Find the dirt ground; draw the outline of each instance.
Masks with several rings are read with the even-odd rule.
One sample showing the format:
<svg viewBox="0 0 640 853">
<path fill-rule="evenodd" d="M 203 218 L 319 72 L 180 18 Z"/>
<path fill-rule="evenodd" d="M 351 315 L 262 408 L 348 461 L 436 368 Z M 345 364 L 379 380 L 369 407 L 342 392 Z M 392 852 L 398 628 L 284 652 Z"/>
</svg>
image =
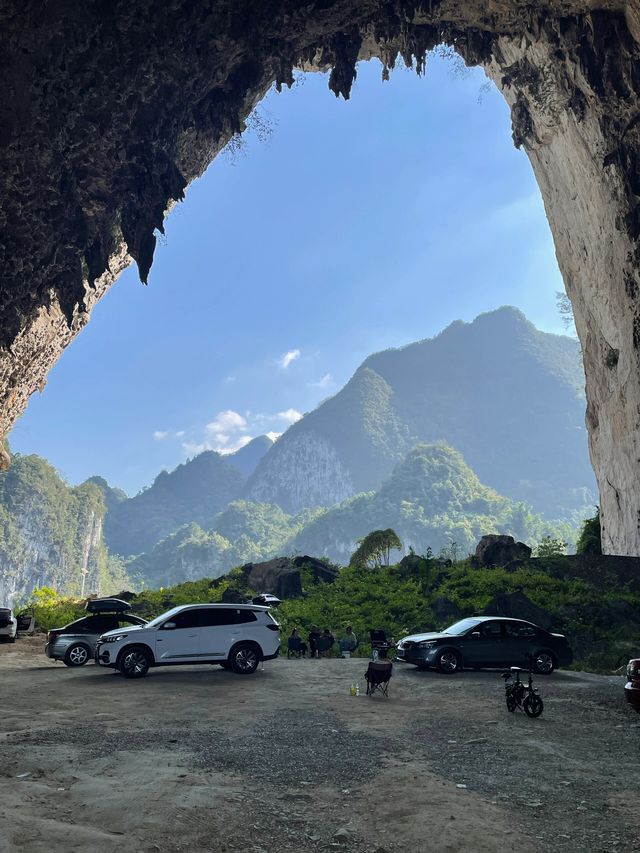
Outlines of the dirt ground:
<svg viewBox="0 0 640 853">
<path fill-rule="evenodd" d="M 622 678 L 560 672 L 537 681 L 546 709 L 538 720 L 506 712 L 502 680 L 496 672 L 466 672 L 449 678 L 396 663 L 388 698 L 350 697 L 349 686 L 358 679 L 363 694 L 365 660 L 280 660 L 268 663 L 252 677 L 241 677 L 211 666 L 154 669 L 146 679 L 131 682 L 92 664 L 72 670 L 44 658 L 42 638 L 35 637 L 0 646 L 2 717 L 0 724 L 0 852 L 5 853 L 208 851 L 227 853 L 318 853 L 335 850 L 357 853 L 415 853 L 533 851 L 604 853 L 640 850 L 637 814 L 640 785 L 640 717 L 624 704 Z"/>
</svg>

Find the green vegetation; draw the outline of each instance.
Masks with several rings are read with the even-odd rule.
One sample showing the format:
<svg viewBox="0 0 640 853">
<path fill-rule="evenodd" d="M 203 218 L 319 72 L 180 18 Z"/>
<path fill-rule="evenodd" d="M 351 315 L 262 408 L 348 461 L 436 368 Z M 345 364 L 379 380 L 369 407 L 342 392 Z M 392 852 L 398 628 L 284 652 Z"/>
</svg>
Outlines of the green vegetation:
<svg viewBox="0 0 640 853">
<path fill-rule="evenodd" d="M 429 547 L 435 552 L 454 549 L 449 556 L 454 559 L 473 550 L 482 535 L 490 533 L 507 533 L 520 540 L 537 544 L 545 537 L 573 539 L 573 530 L 567 522 L 548 522 L 524 504 L 511 501 L 483 485 L 459 453 L 442 444 L 417 446 L 396 468 L 393 474 L 377 492 L 359 495 L 328 510 L 306 526 L 290 543 L 294 552 L 323 554 L 339 562 L 348 562 L 354 543 L 366 536 L 369 531 L 391 527 L 405 544 L 424 554 Z"/>
<path fill-rule="evenodd" d="M 402 543 L 393 529 L 389 528 L 385 530 L 374 530 L 362 539 L 358 540 L 358 547 L 351 557 L 349 565 L 355 567 L 365 567 L 375 569 L 390 564 L 390 550 L 402 550 Z"/>
<path fill-rule="evenodd" d="M 576 552 L 580 554 L 602 555 L 601 536 L 601 528 L 599 511 L 599 507 L 596 507 L 596 514 L 592 517 L 586 519 L 583 523 L 576 545 Z"/>
</svg>

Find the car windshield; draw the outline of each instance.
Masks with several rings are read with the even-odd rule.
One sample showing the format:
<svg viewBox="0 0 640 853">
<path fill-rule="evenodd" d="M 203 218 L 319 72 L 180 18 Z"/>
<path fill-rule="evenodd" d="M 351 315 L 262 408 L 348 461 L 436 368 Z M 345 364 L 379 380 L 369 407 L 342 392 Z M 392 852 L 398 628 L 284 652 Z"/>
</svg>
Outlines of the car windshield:
<svg viewBox="0 0 640 853">
<path fill-rule="evenodd" d="M 470 629 L 480 624 L 480 620 L 468 618 L 459 621 L 450 626 L 442 632 L 446 634 L 460 636 Z"/>
<path fill-rule="evenodd" d="M 178 607 L 169 610 L 163 613 L 147 623 L 145 627 L 153 628 L 158 626 L 168 619 L 171 616 L 176 614 L 181 609 Z"/>
</svg>

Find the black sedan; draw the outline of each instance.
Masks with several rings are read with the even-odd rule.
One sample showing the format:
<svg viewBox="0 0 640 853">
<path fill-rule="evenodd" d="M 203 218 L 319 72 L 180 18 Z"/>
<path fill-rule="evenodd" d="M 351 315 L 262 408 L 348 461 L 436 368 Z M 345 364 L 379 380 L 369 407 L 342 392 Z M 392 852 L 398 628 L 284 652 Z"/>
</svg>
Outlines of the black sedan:
<svg viewBox="0 0 640 853">
<path fill-rule="evenodd" d="M 565 636 L 549 632 L 531 623 L 517 619 L 478 616 L 464 619 L 440 632 L 417 634 L 405 637 L 396 645 L 397 660 L 414 664 L 422 669 L 436 669 L 445 674 L 452 674 L 464 668 L 497 668 L 511 666 L 520 666 L 528 668 L 531 660 L 535 672 L 542 674 L 551 674 L 556 667 L 571 665 L 573 654 Z"/>
</svg>

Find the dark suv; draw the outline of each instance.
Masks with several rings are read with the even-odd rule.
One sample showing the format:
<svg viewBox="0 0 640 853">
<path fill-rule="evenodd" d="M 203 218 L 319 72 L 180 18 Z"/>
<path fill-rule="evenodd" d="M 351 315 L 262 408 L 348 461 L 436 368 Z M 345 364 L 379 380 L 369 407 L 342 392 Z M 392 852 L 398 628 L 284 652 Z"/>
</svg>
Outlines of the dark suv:
<svg viewBox="0 0 640 853">
<path fill-rule="evenodd" d="M 53 629 L 48 632 L 47 641 L 45 652 L 49 658 L 63 661 L 66 665 L 71 667 L 84 665 L 88 660 L 93 659 L 98 638 L 103 634 L 114 629 L 125 629 L 134 626 L 143 626 L 147 624 L 146 620 L 123 611 L 130 608 L 126 605 L 121 612 L 108 613 L 96 612 L 77 620 L 62 628 Z"/>
<path fill-rule="evenodd" d="M 425 669 L 434 668 L 445 674 L 452 674 L 464 668 L 495 668 L 515 665 L 525 667 L 532 661 L 534 670 L 540 674 L 551 674 L 556 667 L 570 665 L 573 659 L 572 651 L 563 635 L 551 633 L 531 623 L 516 619 L 478 616 L 464 619 L 439 632 L 412 635 L 404 638 L 397 645 L 397 659 Z"/>
</svg>

